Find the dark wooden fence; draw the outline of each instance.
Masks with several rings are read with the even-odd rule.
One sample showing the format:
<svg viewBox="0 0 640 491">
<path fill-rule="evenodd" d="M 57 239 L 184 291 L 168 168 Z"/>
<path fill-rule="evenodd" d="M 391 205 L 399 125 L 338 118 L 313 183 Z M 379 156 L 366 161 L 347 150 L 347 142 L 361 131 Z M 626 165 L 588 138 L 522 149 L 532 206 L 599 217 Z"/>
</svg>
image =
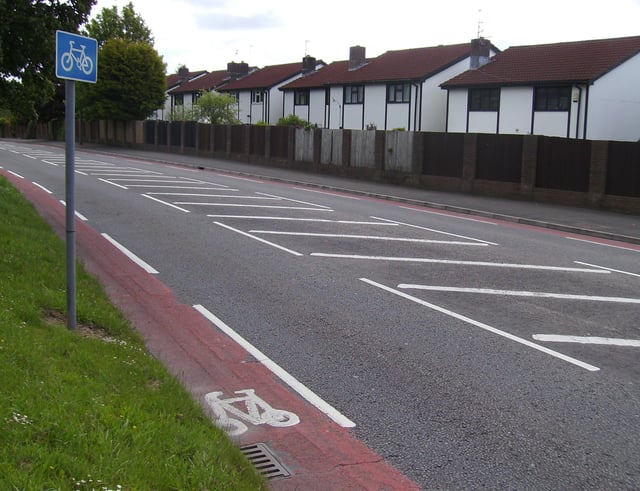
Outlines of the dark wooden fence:
<svg viewBox="0 0 640 491">
<path fill-rule="evenodd" d="M 285 127 L 241 125 L 219 126 L 188 122 L 147 121 L 141 122 L 100 122 L 78 122 L 77 138 L 80 142 L 128 146 L 164 152 L 184 153 L 219 158 L 240 160 L 266 165 L 285 166 L 428 188 L 605 208 L 640 214 L 640 142 L 615 142 L 580 140 L 539 136 L 416 132 L 402 133 L 367 130 L 308 130 Z M 60 126 L 52 123 L 35 127 L 36 138 L 59 138 Z M 0 137 L 28 137 L 26 127 L 0 128 Z"/>
</svg>

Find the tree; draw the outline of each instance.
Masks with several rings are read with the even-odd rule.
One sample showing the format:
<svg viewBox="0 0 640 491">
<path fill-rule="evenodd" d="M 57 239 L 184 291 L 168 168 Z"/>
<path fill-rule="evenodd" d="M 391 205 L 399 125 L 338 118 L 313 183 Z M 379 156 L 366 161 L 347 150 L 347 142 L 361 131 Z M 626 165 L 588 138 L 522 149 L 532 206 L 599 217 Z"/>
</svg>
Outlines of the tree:
<svg viewBox="0 0 640 491">
<path fill-rule="evenodd" d="M 103 8 L 102 12 L 86 26 L 86 34 L 97 39 L 100 48 L 98 53 L 99 67 L 97 84 L 91 85 L 83 84 L 78 92 L 80 102 L 78 106 L 85 118 L 94 119 L 133 120 L 147 118 L 157 109 L 163 106 L 165 99 L 166 79 L 165 75 L 166 67 L 161 57 L 153 47 L 153 38 L 143 19 L 135 12 L 131 2 L 122 9 L 122 14 L 119 14 L 117 7 Z"/>
<path fill-rule="evenodd" d="M 146 25 L 141 16 L 134 11 L 133 5 L 131 2 L 122 8 L 122 15 L 119 15 L 117 5 L 110 8 L 103 8 L 102 12 L 88 23 L 85 31 L 88 36 L 96 39 L 100 48 L 109 40 L 114 39 L 121 39 L 136 42 L 146 42 L 153 45 L 154 41 L 151 31 Z"/>
<path fill-rule="evenodd" d="M 0 0 L 0 80 L 0 106 L 10 111 L 14 119 L 21 122 L 30 121 L 34 122 L 39 118 L 42 106 L 50 102 L 55 93 L 55 85 L 59 83 L 55 77 L 55 31 L 59 29 L 71 32 L 77 32 L 79 26 L 85 23 L 95 0 L 67 0 L 63 2 L 59 0 Z"/>
<path fill-rule="evenodd" d="M 99 76 L 96 84 L 83 84 L 79 94 L 84 117 L 91 119 L 135 120 L 145 119 L 165 103 L 165 65 L 161 57 L 149 43 L 128 41 L 121 39 L 109 39 L 99 51 Z"/>
<path fill-rule="evenodd" d="M 237 101 L 231 94 L 223 94 L 215 92 L 205 92 L 199 98 L 194 108 L 197 119 L 213 124 L 238 124 L 237 111 Z"/>
</svg>

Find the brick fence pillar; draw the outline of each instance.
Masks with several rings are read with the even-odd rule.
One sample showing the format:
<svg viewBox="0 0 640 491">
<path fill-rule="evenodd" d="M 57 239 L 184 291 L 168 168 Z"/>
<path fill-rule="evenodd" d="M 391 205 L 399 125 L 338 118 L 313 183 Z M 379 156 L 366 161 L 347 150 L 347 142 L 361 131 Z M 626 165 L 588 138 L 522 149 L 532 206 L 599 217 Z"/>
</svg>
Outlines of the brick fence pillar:
<svg viewBox="0 0 640 491">
<path fill-rule="evenodd" d="M 591 148 L 590 169 L 588 198 L 589 202 L 593 204 L 598 204 L 604 197 L 606 190 L 606 180 L 609 143 L 606 141 L 591 141 Z"/>
<path fill-rule="evenodd" d="M 539 137 L 534 135 L 528 135 L 523 137 L 521 169 L 521 181 L 520 190 L 522 195 L 526 197 L 532 197 L 535 189 L 537 163 L 538 145 Z"/>
<path fill-rule="evenodd" d="M 476 173 L 477 149 L 477 134 L 464 134 L 464 140 L 462 176 L 461 190 L 464 192 L 472 192 Z"/>
</svg>

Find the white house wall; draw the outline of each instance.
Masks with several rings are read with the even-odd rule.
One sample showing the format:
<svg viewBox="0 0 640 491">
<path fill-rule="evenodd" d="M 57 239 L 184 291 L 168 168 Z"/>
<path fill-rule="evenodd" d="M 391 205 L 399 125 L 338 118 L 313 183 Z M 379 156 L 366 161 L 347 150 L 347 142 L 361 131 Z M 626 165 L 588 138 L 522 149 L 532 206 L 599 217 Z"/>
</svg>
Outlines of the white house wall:
<svg viewBox="0 0 640 491">
<path fill-rule="evenodd" d="M 566 137 L 567 135 L 568 117 L 569 113 L 564 111 L 545 111 L 541 112 L 536 112 L 534 118 L 534 134 L 554 137 Z"/>
<path fill-rule="evenodd" d="M 444 132 L 446 127 L 447 91 L 441 89 L 440 85 L 450 79 L 469 69 L 470 63 L 469 58 L 467 58 L 438 73 L 424 82 L 422 88 L 422 95 L 421 120 L 420 129 L 423 131 Z M 466 89 L 464 95 L 466 113 Z M 413 114 L 412 116 L 412 125 L 413 123 Z"/>
<path fill-rule="evenodd" d="M 448 91 L 448 120 L 447 131 L 457 133 L 465 133 L 467 129 L 466 127 L 467 121 L 467 113 L 468 93 L 467 89 L 453 89 Z"/>
<path fill-rule="evenodd" d="M 529 134 L 531 131 L 531 113 L 533 105 L 533 89 L 530 87 L 510 87 L 501 89 L 500 98 L 500 133 L 513 134 Z M 566 122 L 565 124 L 565 133 L 566 131 Z"/>
<path fill-rule="evenodd" d="M 343 116 L 342 112 L 343 104 L 343 90 L 341 86 L 330 87 L 329 107 L 327 109 L 327 127 L 333 129 L 343 129 Z"/>
<path fill-rule="evenodd" d="M 473 111 L 468 113 L 468 133 L 496 133 L 498 126 L 498 112 L 488 111 Z"/>
<path fill-rule="evenodd" d="M 640 141 L 640 53 L 599 79 L 589 88 L 587 134 L 587 139 L 603 140 Z"/>
<path fill-rule="evenodd" d="M 386 85 L 365 85 L 364 92 L 364 125 L 361 119 L 359 125 L 353 127 L 356 129 L 365 129 L 367 125 L 371 124 L 375 125 L 378 129 L 390 129 L 397 126 L 391 122 L 385 127 Z M 404 122 L 399 122 L 398 127 L 406 127 L 406 118 Z M 403 103 L 399 106 L 405 106 Z"/>
</svg>

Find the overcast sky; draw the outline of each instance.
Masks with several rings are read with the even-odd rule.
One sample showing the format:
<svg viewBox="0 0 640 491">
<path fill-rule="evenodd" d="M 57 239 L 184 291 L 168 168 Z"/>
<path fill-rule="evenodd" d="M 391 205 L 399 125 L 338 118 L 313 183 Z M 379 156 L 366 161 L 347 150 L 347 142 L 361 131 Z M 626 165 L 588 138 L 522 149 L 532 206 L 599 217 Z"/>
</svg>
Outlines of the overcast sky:
<svg viewBox="0 0 640 491">
<path fill-rule="evenodd" d="M 534 1 L 470 0 L 393 0 L 387 1 L 329 0 L 306 1 L 294 0 L 131 0 L 137 13 L 144 19 L 155 39 L 155 47 L 166 63 L 168 72 L 172 73 L 183 63 L 191 70 L 222 70 L 232 61 L 243 61 L 257 67 L 301 61 L 305 53 L 328 62 L 348 59 L 349 46 L 365 46 L 367 57 L 375 57 L 386 51 L 467 42 L 476 37 L 480 28 L 481 34 L 502 50 L 512 46 L 640 35 L 640 0 L 538 0 Z M 105 7 L 117 6 L 121 10 L 130 0 L 99 0 L 91 13 L 95 16 Z"/>
</svg>

